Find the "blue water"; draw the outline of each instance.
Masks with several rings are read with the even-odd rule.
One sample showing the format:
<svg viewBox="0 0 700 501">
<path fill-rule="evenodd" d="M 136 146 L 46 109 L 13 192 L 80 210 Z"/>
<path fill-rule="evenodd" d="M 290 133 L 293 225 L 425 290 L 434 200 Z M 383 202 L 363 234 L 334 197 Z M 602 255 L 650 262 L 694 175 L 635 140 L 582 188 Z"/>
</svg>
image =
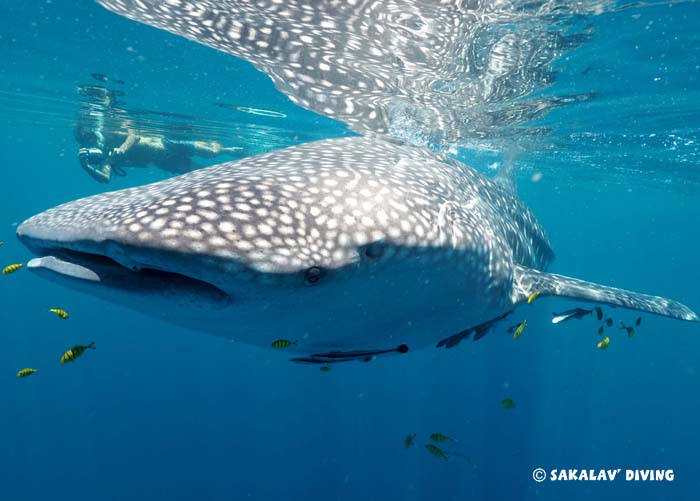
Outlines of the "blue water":
<svg viewBox="0 0 700 501">
<path fill-rule="evenodd" d="M 598 323 L 591 318 L 553 327 L 550 314 L 577 304 L 549 298 L 534 302 L 528 327 L 517 343 L 499 331 L 446 352 L 427 348 L 404 356 L 334 367 L 328 373 L 287 363 L 285 354 L 242 345 L 164 324 L 126 309 L 59 287 L 22 270 L 0 279 L 2 346 L 0 353 L 0 482 L 3 499 L 35 500 L 353 499 L 696 499 L 699 486 L 700 334 L 698 325 L 645 315 L 634 339 L 614 332 L 609 350 L 596 350 Z M 700 6 L 692 3 L 662 4 L 606 12 L 588 19 L 595 29 L 591 40 L 559 61 L 557 82 L 543 93 L 592 93 L 592 99 L 553 110 L 533 124 L 552 128 L 519 156 L 518 191 L 547 229 L 558 257 L 551 271 L 682 300 L 696 311 L 700 310 L 697 263 L 699 203 L 700 83 Z M 125 108 L 186 114 L 194 131 L 225 143 L 246 143 L 264 151 L 318 138 L 349 134 L 343 125 L 294 106 L 247 62 L 119 17 L 90 2 L 8 0 L 0 6 L 0 160 L 4 175 L 0 190 L 0 257 L 3 264 L 28 261 L 30 255 L 13 236 L 16 223 L 50 206 L 104 190 L 78 167 L 72 124 L 80 104 L 75 85 L 97 84 L 89 74 L 99 72 L 124 80 Z M 531 473 L 534 468 L 674 469 L 673 482 L 533 482 Z M 423 450 L 429 434 L 439 431 L 459 440 L 444 448 L 465 455 L 444 462 Z M 110 189 L 139 185 L 169 175 L 154 169 L 135 169 L 112 182 Z M 502 158 L 498 153 L 456 147 L 455 151 L 485 173 Z M 70 346 L 95 340 L 98 349 L 63 367 L 57 359 Z M 273 118 L 214 106 L 216 102 L 274 111 Z M 45 310 L 58 306 L 70 311 L 71 319 L 62 322 Z M 14 373 L 24 366 L 40 368 L 35 376 L 19 380 Z M 633 321 L 636 313 L 611 309 L 616 320 Z M 405 450 L 403 438 L 417 432 L 417 447 Z M 163 129 L 178 120 L 156 118 L 148 124 Z M 504 411 L 499 402 L 513 397 L 516 409 Z"/>
</svg>

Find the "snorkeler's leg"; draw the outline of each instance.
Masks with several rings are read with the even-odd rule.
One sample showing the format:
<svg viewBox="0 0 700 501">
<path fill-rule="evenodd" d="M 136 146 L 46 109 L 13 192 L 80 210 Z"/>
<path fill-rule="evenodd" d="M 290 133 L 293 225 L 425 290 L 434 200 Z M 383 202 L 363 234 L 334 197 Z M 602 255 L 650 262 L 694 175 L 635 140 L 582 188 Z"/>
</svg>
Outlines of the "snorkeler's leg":
<svg viewBox="0 0 700 501">
<path fill-rule="evenodd" d="M 241 147 L 223 147 L 220 143 L 213 141 L 206 142 L 202 141 L 195 141 L 194 143 L 195 151 L 193 155 L 207 158 L 211 158 L 218 155 L 225 155 L 239 157 L 239 158 L 247 156 L 245 148 Z"/>
<path fill-rule="evenodd" d="M 206 158 L 210 158 L 214 157 L 218 155 L 222 152 L 222 147 L 220 143 L 213 141 L 192 141 L 193 155 L 202 157 Z"/>
<path fill-rule="evenodd" d="M 245 148 L 241 147 L 221 147 L 221 154 L 223 154 L 240 158 L 245 157 L 250 155 Z"/>
</svg>

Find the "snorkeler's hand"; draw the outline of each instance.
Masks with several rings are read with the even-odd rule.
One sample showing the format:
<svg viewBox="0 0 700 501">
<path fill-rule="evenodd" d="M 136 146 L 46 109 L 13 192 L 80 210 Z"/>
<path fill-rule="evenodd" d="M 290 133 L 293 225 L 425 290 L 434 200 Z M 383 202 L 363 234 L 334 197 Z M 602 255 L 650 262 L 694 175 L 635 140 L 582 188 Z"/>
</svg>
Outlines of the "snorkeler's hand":
<svg viewBox="0 0 700 501">
<path fill-rule="evenodd" d="M 111 178 L 111 167 L 105 164 L 99 168 L 94 167 L 86 162 L 81 162 L 81 165 L 84 169 L 92 178 L 101 183 L 105 184 L 109 182 Z"/>
</svg>

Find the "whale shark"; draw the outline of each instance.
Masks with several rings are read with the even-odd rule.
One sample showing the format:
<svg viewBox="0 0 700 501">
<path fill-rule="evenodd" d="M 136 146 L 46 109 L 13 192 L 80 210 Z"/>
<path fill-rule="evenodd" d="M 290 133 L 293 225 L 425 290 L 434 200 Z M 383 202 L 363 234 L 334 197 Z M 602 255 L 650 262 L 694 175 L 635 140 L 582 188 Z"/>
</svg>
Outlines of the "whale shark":
<svg viewBox="0 0 700 501">
<path fill-rule="evenodd" d="M 39 256 L 28 263 L 29 269 L 67 285 L 181 325 L 250 344 L 268 346 L 279 337 L 294 341 L 290 349 L 301 354 L 299 361 L 324 363 L 370 357 L 372 353 L 399 352 L 432 344 L 452 347 L 473 332 L 476 339 L 534 293 L 618 306 L 689 321 L 698 321 L 697 315 L 683 304 L 663 298 L 635 293 L 545 272 L 555 256 L 542 227 L 509 184 L 483 175 L 463 163 L 427 149 L 397 144 L 379 136 L 367 135 L 317 141 L 210 167 L 149 185 L 94 195 L 52 208 L 24 221 L 17 229 L 18 238 Z"/>
<path fill-rule="evenodd" d="M 38 256 L 27 264 L 30 270 L 51 280 L 183 326 L 258 346 L 284 345 L 300 355 L 294 361 L 309 363 L 335 363 L 409 351 L 430 344 L 451 349 L 466 338 L 480 339 L 534 293 L 618 306 L 688 321 L 698 321 L 697 315 L 683 304 L 665 298 L 626 291 L 546 272 L 555 255 L 543 229 L 516 193 L 507 168 L 499 178 L 488 177 L 426 145 L 447 145 L 464 138 L 487 137 L 506 123 L 519 124 L 538 116 L 558 102 L 552 98 L 524 99 L 553 81 L 549 62 L 586 39 L 564 21 L 600 9 L 599 2 L 549 2 L 545 5 L 522 2 L 403 1 L 219 0 L 98 0 L 103 6 L 119 14 L 248 60 L 297 105 L 346 123 L 358 136 L 321 140 L 203 169 L 153 184 L 87 197 L 46 210 L 17 226 L 17 237 Z"/>
</svg>

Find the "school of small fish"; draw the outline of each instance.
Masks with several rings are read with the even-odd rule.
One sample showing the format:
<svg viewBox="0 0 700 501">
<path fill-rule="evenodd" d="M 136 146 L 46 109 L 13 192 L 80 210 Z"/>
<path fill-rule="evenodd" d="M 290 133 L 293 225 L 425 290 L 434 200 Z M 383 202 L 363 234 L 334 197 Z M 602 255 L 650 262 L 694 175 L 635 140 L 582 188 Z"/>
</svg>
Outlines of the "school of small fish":
<svg viewBox="0 0 700 501">
<path fill-rule="evenodd" d="M 601 336 L 605 333 L 606 328 L 612 327 L 614 323 L 613 317 L 609 316 L 605 317 L 604 313 L 601 307 L 596 307 L 591 310 L 581 308 L 577 308 L 558 313 L 553 313 L 552 323 L 557 324 L 565 322 L 574 319 L 581 319 L 590 315 L 595 311 L 595 317 L 600 324 L 597 330 L 598 335 Z M 635 334 L 635 328 L 640 326 L 642 321 L 642 317 L 637 317 L 633 325 L 628 325 L 621 320 L 619 329 L 626 332 L 628 338 L 632 338 Z M 606 336 L 596 344 L 597 348 L 603 350 L 607 349 L 611 341 L 610 336 Z"/>
<path fill-rule="evenodd" d="M 443 444 L 448 443 L 457 444 L 458 440 L 448 435 L 441 432 L 434 432 L 429 435 L 429 440 L 435 443 L 427 442 L 424 446 L 425 450 L 433 456 L 446 460 L 453 458 L 459 458 L 466 459 L 472 464 L 472 457 L 467 457 L 457 451 L 446 451 L 434 444 Z M 405 437 L 403 442 L 406 449 L 413 448 L 415 444 L 416 433 L 410 433 Z M 501 401 L 501 407 L 506 410 L 511 410 L 515 408 L 515 403 L 512 398 L 508 397 Z"/>
<path fill-rule="evenodd" d="M 465 456 L 459 452 L 455 451 L 445 451 L 433 443 L 427 442 L 424 446 L 425 450 L 434 456 L 446 460 L 454 457 L 465 458 Z M 440 432 L 436 432 L 429 435 L 430 441 L 437 443 L 441 443 L 450 442 L 455 443 L 458 441 Z M 415 446 L 416 433 L 409 433 L 404 439 L 404 448 L 409 449 Z"/>
<path fill-rule="evenodd" d="M 74 361 L 82 355 L 88 349 L 95 349 L 95 343 L 93 342 L 87 345 L 76 345 L 66 351 L 60 359 L 60 363 L 63 364 Z M 24 265 L 24 263 L 15 263 L 5 266 L 2 270 L 2 275 L 8 275 L 14 273 L 21 269 Z M 59 319 L 64 320 L 69 319 L 69 314 L 64 308 L 51 308 L 47 311 L 56 315 Z M 39 372 L 38 369 L 27 367 L 18 371 L 16 375 L 19 378 L 25 378 Z M 4 242 L 0 241 L 0 246 L 4 246 Z"/>
</svg>

